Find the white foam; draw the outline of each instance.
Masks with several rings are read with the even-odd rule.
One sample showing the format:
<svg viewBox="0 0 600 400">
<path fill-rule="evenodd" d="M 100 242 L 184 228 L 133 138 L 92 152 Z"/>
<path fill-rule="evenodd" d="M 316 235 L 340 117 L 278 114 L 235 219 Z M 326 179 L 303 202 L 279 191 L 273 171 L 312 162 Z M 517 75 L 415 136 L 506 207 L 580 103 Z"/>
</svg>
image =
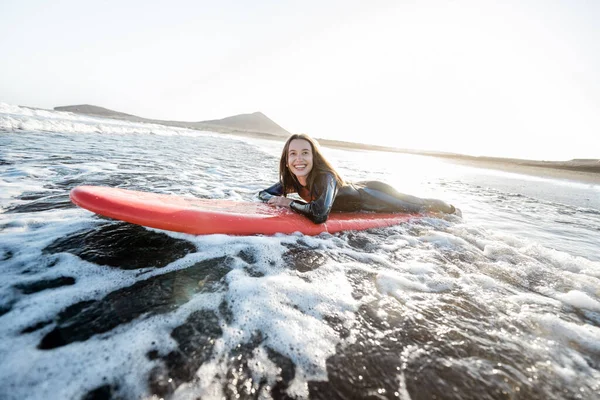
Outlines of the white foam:
<svg viewBox="0 0 600 400">
<path fill-rule="evenodd" d="M 429 292 L 430 290 L 426 284 L 422 283 L 415 279 L 411 279 L 403 276 L 386 273 L 382 273 L 377 276 L 378 289 L 382 292 L 393 296 L 400 300 L 401 300 L 407 291 L 412 291 Z"/>
<path fill-rule="evenodd" d="M 588 275 L 592 277 L 600 278 L 600 262 L 594 262 L 583 257 L 570 255 L 570 254 L 553 249 L 546 248 L 536 243 L 530 243 L 519 250 L 524 254 L 534 257 L 539 260 L 552 267 L 557 269 L 574 273 Z M 595 281 L 600 283 L 600 279 Z"/>
<path fill-rule="evenodd" d="M 0 349 L 3 356 L 2 380 L 15 383 L 10 394 L 10 398 L 30 398 L 33 389 L 36 397 L 43 398 L 78 398 L 83 396 L 86 392 L 106 384 L 115 384 L 115 376 L 119 379 L 118 383 L 127 398 L 137 397 L 146 393 L 148 389 L 143 379 L 156 364 L 144 356 L 149 349 L 157 349 L 164 355 L 176 345 L 170 337 L 170 329 L 182 323 L 190 312 L 189 305 L 170 315 L 161 315 L 133 321 L 105 334 L 95 336 L 84 342 L 76 342 L 50 351 L 36 350 L 35 346 L 39 340 L 42 332 L 12 337 L 11 341 L 16 347 L 9 349 Z M 218 304 L 213 298 L 219 295 L 213 294 L 197 295 L 193 302 L 196 308 Z M 30 371 L 26 375 L 21 371 Z M 58 387 L 55 382 L 62 383 Z"/>
<path fill-rule="evenodd" d="M 380 293 L 390 295 L 401 301 L 404 301 L 411 296 L 411 292 L 435 293 L 449 291 L 455 286 L 455 280 L 447 277 L 439 273 L 438 267 L 430 263 L 424 263 L 413 261 L 397 266 L 396 271 L 383 271 L 378 273 L 376 280 L 377 288 Z"/>
<path fill-rule="evenodd" d="M 227 276 L 229 290 L 226 297 L 234 320 L 224 331 L 223 337 L 216 342 L 217 355 L 213 361 L 202 366 L 198 374 L 202 381 L 203 393 L 209 393 L 216 389 L 210 389 L 216 382 L 215 371 L 221 371 L 230 351 L 239 344 L 249 340 L 253 333 L 260 332 L 264 335 L 264 345 L 291 359 L 296 365 L 296 378 L 301 388 L 308 379 L 326 380 L 325 360 L 335 353 L 335 346 L 342 341 L 338 334 L 322 319 L 327 316 L 334 316 L 347 323 L 353 320 L 355 311 L 358 304 L 352 297 L 352 289 L 342 269 L 334 266 L 321 266 L 318 270 L 307 273 L 301 276 L 294 271 L 278 270 L 278 273 L 256 278 L 247 275 L 241 270 L 232 271 Z"/>
<path fill-rule="evenodd" d="M 513 295 L 508 298 L 511 301 L 521 305 L 529 305 L 533 304 L 542 305 L 549 305 L 558 308 L 561 304 L 561 302 L 557 300 L 548 297 L 533 293 L 521 293 L 519 294 Z"/>
<path fill-rule="evenodd" d="M 576 346 L 574 349 L 574 344 L 587 352 L 591 352 L 596 354 L 600 353 L 600 328 L 586 324 L 579 324 L 565 321 L 555 315 L 545 314 L 540 316 L 532 316 L 532 319 L 540 325 L 552 339 L 559 342 L 565 347 L 577 351 L 581 351 Z"/>
<path fill-rule="evenodd" d="M 472 248 L 473 246 L 461 238 L 444 232 L 437 232 L 431 233 L 420 237 L 420 241 L 431 243 L 439 247 L 459 247 Z"/>
<path fill-rule="evenodd" d="M 465 274 L 461 279 L 461 281 L 466 283 L 469 287 L 474 285 L 477 287 L 485 289 L 494 289 L 502 286 L 501 282 L 489 276 L 481 274 Z"/>
<path fill-rule="evenodd" d="M 600 302 L 594 299 L 587 294 L 583 292 L 576 290 L 571 290 L 569 292 L 555 296 L 564 303 L 573 306 L 573 307 L 586 309 L 594 311 L 600 311 Z"/>
</svg>

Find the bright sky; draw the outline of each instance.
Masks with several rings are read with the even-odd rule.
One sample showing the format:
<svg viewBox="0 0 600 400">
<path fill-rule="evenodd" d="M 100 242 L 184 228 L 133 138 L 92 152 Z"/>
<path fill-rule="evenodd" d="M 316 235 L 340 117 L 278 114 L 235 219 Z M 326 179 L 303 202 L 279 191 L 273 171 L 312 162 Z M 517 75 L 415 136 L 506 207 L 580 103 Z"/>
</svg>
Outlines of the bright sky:
<svg viewBox="0 0 600 400">
<path fill-rule="evenodd" d="M 318 137 L 469 154 L 540 159 L 600 158 L 600 0 L 424 1 L 410 0 L 196 1 L 80 1 L 4 0 L 0 1 L 0 102 L 46 108 L 62 105 L 92 104 L 149 118 L 196 121 L 260 111 L 292 133 L 303 132 Z"/>
</svg>

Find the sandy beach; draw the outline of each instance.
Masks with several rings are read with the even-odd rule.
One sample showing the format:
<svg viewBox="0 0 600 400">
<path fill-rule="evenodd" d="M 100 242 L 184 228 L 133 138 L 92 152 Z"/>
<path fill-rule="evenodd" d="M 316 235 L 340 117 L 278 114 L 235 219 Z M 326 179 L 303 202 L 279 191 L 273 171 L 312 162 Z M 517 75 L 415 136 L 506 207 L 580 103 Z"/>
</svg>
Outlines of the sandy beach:
<svg viewBox="0 0 600 400">
<path fill-rule="evenodd" d="M 574 181 L 596 185 L 600 185 L 600 173 L 587 171 L 566 169 L 559 167 L 526 165 L 508 161 L 503 162 L 499 161 L 479 160 L 467 157 L 463 158 L 459 157 L 439 157 L 451 162 L 478 168 L 492 169 L 501 171 L 535 176 L 556 179 L 561 179 Z"/>
</svg>

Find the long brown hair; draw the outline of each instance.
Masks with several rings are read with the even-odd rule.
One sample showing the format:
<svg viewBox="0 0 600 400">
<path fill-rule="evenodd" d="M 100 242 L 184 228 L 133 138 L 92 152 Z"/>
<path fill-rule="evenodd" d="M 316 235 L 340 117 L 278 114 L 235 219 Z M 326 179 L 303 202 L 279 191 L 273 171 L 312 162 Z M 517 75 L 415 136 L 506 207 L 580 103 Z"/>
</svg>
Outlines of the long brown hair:
<svg viewBox="0 0 600 400">
<path fill-rule="evenodd" d="M 282 184 L 284 196 L 287 196 L 288 193 L 299 192 L 301 185 L 295 175 L 291 173 L 287 166 L 288 162 L 288 153 L 290 144 L 292 140 L 299 139 L 307 141 L 311 147 L 313 158 L 313 167 L 307 178 L 307 188 L 313 195 L 313 184 L 316 177 L 322 173 L 327 172 L 333 174 L 339 185 L 343 185 L 344 181 L 334 168 L 325 158 L 322 154 L 318 142 L 306 134 L 292 134 L 287 140 L 282 151 L 279 168 L 280 180 Z"/>
</svg>

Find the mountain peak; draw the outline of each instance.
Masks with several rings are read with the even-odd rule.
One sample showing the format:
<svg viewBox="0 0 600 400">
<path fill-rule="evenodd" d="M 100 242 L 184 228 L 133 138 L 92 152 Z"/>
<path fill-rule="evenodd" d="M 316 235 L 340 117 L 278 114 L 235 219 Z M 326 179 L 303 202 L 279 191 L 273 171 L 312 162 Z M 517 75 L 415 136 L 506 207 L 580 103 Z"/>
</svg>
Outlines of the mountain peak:
<svg viewBox="0 0 600 400">
<path fill-rule="evenodd" d="M 261 112 L 255 112 L 250 114 L 241 114 L 217 120 L 212 120 L 202 121 L 199 123 L 215 126 L 239 129 L 244 131 L 265 133 L 283 136 L 288 136 L 291 134 Z"/>
</svg>

